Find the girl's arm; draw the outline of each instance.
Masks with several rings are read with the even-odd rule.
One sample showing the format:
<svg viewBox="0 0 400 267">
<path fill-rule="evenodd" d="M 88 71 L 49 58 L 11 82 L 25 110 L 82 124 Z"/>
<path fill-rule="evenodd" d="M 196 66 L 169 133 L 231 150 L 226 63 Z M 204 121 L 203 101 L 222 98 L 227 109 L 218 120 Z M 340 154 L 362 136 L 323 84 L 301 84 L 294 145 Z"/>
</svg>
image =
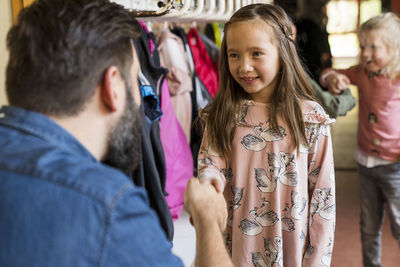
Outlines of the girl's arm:
<svg viewBox="0 0 400 267">
<path fill-rule="evenodd" d="M 336 209 L 335 200 L 335 188 L 334 169 L 332 145 L 330 131 L 330 126 L 321 124 L 319 130 L 319 135 L 317 139 L 315 152 L 309 155 L 309 197 L 310 201 L 309 212 L 309 243 L 303 258 L 303 266 L 319 266 L 330 265 L 334 239 Z"/>
<path fill-rule="evenodd" d="M 224 171 L 226 171 L 227 162 L 224 156 L 216 152 L 210 147 L 205 133 L 204 133 L 197 161 L 198 177 L 201 183 L 207 182 L 212 184 L 218 192 L 223 192 L 224 187 L 226 182 Z"/>
</svg>

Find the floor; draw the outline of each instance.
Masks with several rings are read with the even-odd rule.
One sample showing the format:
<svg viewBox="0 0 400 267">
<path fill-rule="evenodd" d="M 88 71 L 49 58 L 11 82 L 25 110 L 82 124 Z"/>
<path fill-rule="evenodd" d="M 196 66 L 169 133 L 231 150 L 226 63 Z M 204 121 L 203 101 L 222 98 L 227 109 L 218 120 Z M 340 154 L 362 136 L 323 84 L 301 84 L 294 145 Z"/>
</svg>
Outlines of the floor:
<svg viewBox="0 0 400 267">
<path fill-rule="evenodd" d="M 359 205 L 358 178 L 356 169 L 356 165 L 353 159 L 353 152 L 356 145 L 357 119 L 358 111 L 356 107 L 344 117 L 338 118 L 332 129 L 332 137 L 334 153 L 336 173 L 337 215 L 337 220 L 335 240 L 331 267 L 355 267 L 362 266 L 360 234 L 359 231 Z M 175 222 L 175 234 L 173 251 L 183 259 L 185 266 L 191 266 L 195 255 L 195 233 L 188 220 L 188 215 L 184 212 L 178 221 Z M 400 251 L 399 246 L 390 233 L 390 224 L 386 217 L 382 230 L 382 262 L 384 267 L 391 267 L 400 266 Z M 356 88 L 351 88 L 353 95 L 357 96 Z"/>
<path fill-rule="evenodd" d="M 195 253 L 196 245 L 195 246 L 196 238 L 194 229 L 189 221 L 189 216 L 184 210 L 180 216 L 178 220 L 174 222 L 174 227 L 175 231 L 174 234 L 173 247 L 172 251 L 182 259 L 185 266 L 189 267 L 193 262 L 195 257 Z"/>
<path fill-rule="evenodd" d="M 362 266 L 360 234 L 359 229 L 359 204 L 358 181 L 357 172 L 354 170 L 336 170 L 336 181 L 337 213 L 337 220 L 335 238 L 332 261 L 332 266 L 337 267 L 353 267 Z M 389 221 L 386 216 L 382 230 L 382 262 L 384 267 L 396 267 L 400 266 L 400 251 L 399 246 L 395 240 L 391 235 Z"/>
</svg>

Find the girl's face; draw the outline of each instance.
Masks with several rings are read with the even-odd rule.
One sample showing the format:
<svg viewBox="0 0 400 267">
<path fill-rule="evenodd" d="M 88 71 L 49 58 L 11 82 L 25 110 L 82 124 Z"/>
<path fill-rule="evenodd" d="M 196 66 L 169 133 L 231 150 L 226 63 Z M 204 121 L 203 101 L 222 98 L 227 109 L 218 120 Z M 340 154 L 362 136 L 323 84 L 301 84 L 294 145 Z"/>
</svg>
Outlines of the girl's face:
<svg viewBox="0 0 400 267">
<path fill-rule="evenodd" d="M 233 77 L 251 97 L 253 101 L 266 103 L 270 102 L 276 83 L 277 74 L 280 68 L 279 59 L 279 54 L 272 28 L 262 20 L 254 20 L 250 21 L 237 22 L 231 25 L 228 30 L 226 39 L 229 69 Z"/>
<path fill-rule="evenodd" d="M 378 72 L 388 64 L 391 58 L 390 48 L 384 43 L 380 30 L 371 30 L 365 32 L 361 34 L 360 39 L 360 50 L 361 62 L 364 66 L 369 72 Z"/>
</svg>

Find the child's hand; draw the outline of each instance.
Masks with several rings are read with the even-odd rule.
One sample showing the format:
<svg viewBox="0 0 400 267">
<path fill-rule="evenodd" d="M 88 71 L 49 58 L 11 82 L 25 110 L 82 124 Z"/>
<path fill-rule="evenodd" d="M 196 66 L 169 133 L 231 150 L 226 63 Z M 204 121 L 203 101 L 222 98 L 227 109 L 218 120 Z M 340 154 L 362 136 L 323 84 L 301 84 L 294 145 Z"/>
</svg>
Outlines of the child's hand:
<svg viewBox="0 0 400 267">
<path fill-rule="evenodd" d="M 201 184 L 209 184 L 213 185 L 217 192 L 219 193 L 223 192 L 224 186 L 224 185 L 220 178 L 216 177 L 206 177 L 208 178 L 202 177 L 204 178 L 199 179 Z"/>
<path fill-rule="evenodd" d="M 332 73 L 328 75 L 325 79 L 327 86 L 329 92 L 334 95 L 338 95 L 339 94 L 343 91 L 347 89 L 350 84 L 350 80 L 346 75 L 337 73 L 338 72 L 332 72 Z"/>
</svg>

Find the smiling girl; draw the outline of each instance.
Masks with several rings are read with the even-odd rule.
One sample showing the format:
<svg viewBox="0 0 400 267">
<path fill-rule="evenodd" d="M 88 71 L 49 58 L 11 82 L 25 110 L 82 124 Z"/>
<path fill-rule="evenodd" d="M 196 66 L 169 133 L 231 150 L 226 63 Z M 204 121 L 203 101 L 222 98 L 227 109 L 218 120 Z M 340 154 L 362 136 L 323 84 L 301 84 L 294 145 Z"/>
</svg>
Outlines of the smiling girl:
<svg viewBox="0 0 400 267">
<path fill-rule="evenodd" d="M 358 164 L 360 187 L 361 221 L 361 231 L 363 258 L 364 266 L 381 266 L 381 227 L 385 211 L 384 206 L 388 207 L 393 236 L 400 243 L 400 127 L 400 20 L 395 14 L 388 12 L 372 18 L 361 25 L 358 34 L 360 46 L 360 64 L 345 70 L 325 70 L 321 78 L 321 84 L 327 86 L 330 92 L 338 94 L 351 83 L 358 87 L 359 97 L 358 147 L 355 152 L 355 159 Z"/>
<path fill-rule="evenodd" d="M 212 103 L 201 113 L 205 124 L 205 131 L 198 162 L 199 178 L 202 182 L 211 182 L 218 190 L 223 192 L 228 204 L 229 217 L 225 234 L 225 240 L 235 266 L 305 266 L 330 265 L 332 251 L 335 223 L 335 201 L 334 168 L 329 124 L 333 122 L 313 99 L 311 87 L 297 54 L 291 25 L 285 12 L 277 6 L 265 4 L 254 4 L 243 7 L 235 13 L 225 26 L 219 65 L 220 76 L 219 91 Z"/>
</svg>

